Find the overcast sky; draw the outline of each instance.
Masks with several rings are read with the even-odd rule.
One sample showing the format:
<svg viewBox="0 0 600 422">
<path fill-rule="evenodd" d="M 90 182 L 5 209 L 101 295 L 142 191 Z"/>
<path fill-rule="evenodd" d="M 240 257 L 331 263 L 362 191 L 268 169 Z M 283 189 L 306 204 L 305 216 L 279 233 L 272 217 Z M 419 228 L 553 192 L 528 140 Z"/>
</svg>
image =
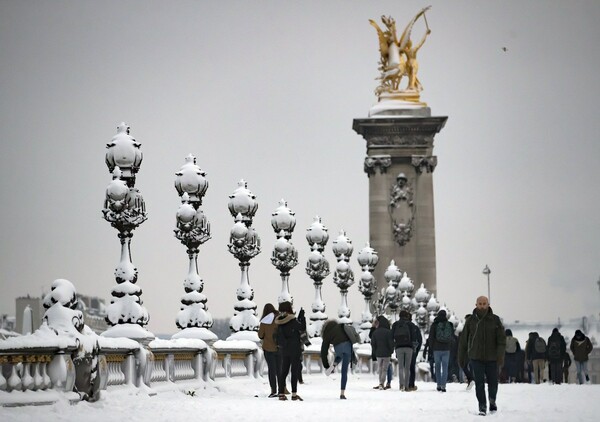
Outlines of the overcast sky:
<svg viewBox="0 0 600 422">
<path fill-rule="evenodd" d="M 334 263 L 331 242 L 342 227 L 355 244 L 352 267 L 359 274 L 356 255 L 368 240 L 368 179 L 363 170 L 365 140 L 351 130 L 353 118 L 364 118 L 375 101 L 378 53 L 377 35 L 367 20 L 393 15 L 400 29 L 424 6 L 433 4 L 426 17 L 432 32 L 419 54 L 422 95 L 435 116 L 448 116 L 447 125 L 434 139 L 438 165 L 434 174 L 438 292 L 441 301 L 461 316 L 471 311 L 477 296 L 488 292 L 483 267 L 491 267 L 492 308 L 507 320 L 568 318 L 599 312 L 600 298 L 597 282 L 600 275 L 600 155 L 598 105 L 600 94 L 600 1 L 297 1 L 0 1 L 0 208 L 0 313 L 14 314 L 14 297 L 42 294 L 56 277 L 71 280 L 80 293 L 109 299 L 120 248 L 116 230 L 100 217 L 106 188 L 111 178 L 104 161 L 105 148 L 122 120 L 131 126 L 131 133 L 142 145 L 144 159 L 136 184 L 144 196 L 150 218 L 135 231 L 131 251 L 150 318 L 149 329 L 156 333 L 173 333 L 188 264 L 185 249 L 174 236 L 175 214 L 180 202 L 172 183 L 187 154 L 194 153 L 210 184 L 202 206 L 212 226 L 212 239 L 201 247 L 199 265 L 213 318 L 232 316 L 240 268 L 226 247 L 233 222 L 227 208 L 228 197 L 243 177 L 259 200 L 254 226 L 262 239 L 263 252 L 251 261 L 250 278 L 259 311 L 266 302 L 276 302 L 281 286 L 278 272 L 269 262 L 275 238 L 269 219 L 283 197 L 298 219 L 293 239 L 301 263 L 290 273 L 290 289 L 297 307 L 310 308 L 315 291 L 304 269 L 309 250 L 304 233 L 315 215 L 320 215 L 331 234 L 325 255 Z M 322 291 L 330 318 L 336 316 L 341 296 L 329 275 Z M 356 282 L 348 294 L 353 320 L 359 320 L 363 304 Z"/>
</svg>

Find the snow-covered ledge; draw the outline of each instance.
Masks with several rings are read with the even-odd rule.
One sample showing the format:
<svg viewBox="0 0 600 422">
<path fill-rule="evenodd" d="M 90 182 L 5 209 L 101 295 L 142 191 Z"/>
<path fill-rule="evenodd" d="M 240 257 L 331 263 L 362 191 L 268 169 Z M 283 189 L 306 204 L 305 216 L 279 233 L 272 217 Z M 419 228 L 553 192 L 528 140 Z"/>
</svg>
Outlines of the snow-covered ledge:
<svg viewBox="0 0 600 422">
<path fill-rule="evenodd" d="M 225 341 L 219 340 L 212 345 L 217 353 L 219 361 L 223 361 L 222 366 L 225 372 L 227 378 L 238 375 L 246 375 L 259 378 L 264 358 L 264 355 L 262 350 L 254 340 L 248 339 L 235 340 L 229 339 Z M 250 332 L 236 332 L 235 335 L 239 335 L 243 333 L 248 333 L 250 338 L 254 338 L 251 334 L 257 334 L 254 331 Z"/>
</svg>

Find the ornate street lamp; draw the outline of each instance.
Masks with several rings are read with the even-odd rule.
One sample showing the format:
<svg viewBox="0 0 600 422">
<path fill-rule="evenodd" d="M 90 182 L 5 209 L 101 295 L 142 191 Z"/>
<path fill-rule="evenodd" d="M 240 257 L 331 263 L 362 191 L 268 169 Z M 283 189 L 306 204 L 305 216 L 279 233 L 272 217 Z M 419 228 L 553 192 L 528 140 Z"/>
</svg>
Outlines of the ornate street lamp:
<svg viewBox="0 0 600 422">
<path fill-rule="evenodd" d="M 380 312 L 385 314 L 385 309 L 386 307 L 390 309 L 392 323 L 397 319 L 397 313 L 400 302 L 400 296 L 398 288 L 399 283 L 402 276 L 402 273 L 399 268 L 395 265 L 395 261 L 391 260 L 390 264 L 385 271 L 384 276 L 388 284 L 388 288 L 383 288 L 380 294 Z"/>
<path fill-rule="evenodd" d="M 427 327 L 428 320 L 427 319 L 427 310 L 425 307 L 428 302 L 430 297 L 429 293 L 422 282 L 420 288 L 416 292 L 414 298 L 417 302 L 418 306 L 415 313 L 417 325 L 424 331 Z"/>
<path fill-rule="evenodd" d="M 135 176 L 138 171 L 142 161 L 141 144 L 135 141 L 130 135 L 130 128 L 124 122 L 117 127 L 117 134 L 107 145 L 107 150 L 105 160 L 113 179 L 107 187 L 104 205 L 102 211 L 104 219 L 110 223 L 112 227 L 118 230 L 118 235 L 121 245 L 121 259 L 114 272 L 117 285 L 110 291 L 113 298 L 107 308 L 106 322 L 111 326 L 102 334 L 107 337 L 127 337 L 135 339 L 147 344 L 155 336 L 144 328 L 148 323 L 149 317 L 141 299 L 142 290 L 137 284 L 138 272 L 131 260 L 130 245 L 134 230 L 147 219 L 144 200 L 139 190 L 135 186 Z"/>
<path fill-rule="evenodd" d="M 354 274 L 349 264 L 349 260 L 352 254 L 353 250 L 352 242 L 346 235 L 344 230 L 341 230 L 339 235 L 333 242 L 332 248 L 338 262 L 334 273 L 333 280 L 340 290 L 341 298 L 341 304 L 338 310 L 338 322 L 343 323 L 352 323 L 350 317 L 351 313 L 347 303 L 347 298 L 348 288 L 354 284 Z"/>
<path fill-rule="evenodd" d="M 251 259 L 260 253 L 260 238 L 251 225 L 253 217 L 258 207 L 255 195 L 247 189 L 247 184 L 243 179 L 238 182 L 238 186 L 230 197 L 228 205 L 231 215 L 235 217 L 235 223 L 230 232 L 230 241 L 228 245 L 229 252 L 238 260 L 241 271 L 241 279 L 240 286 L 236 291 L 236 296 L 238 301 L 234 307 L 234 315 L 230 321 L 230 328 L 234 333 L 228 340 L 248 339 L 259 342 L 257 333 L 259 324 L 256 311 L 257 305 L 253 302 L 254 292 L 250 285 L 248 275 L 248 269 Z"/>
<path fill-rule="evenodd" d="M 436 299 L 434 294 L 432 293 L 426 307 L 428 312 L 429 312 L 429 318 L 427 330 L 430 328 L 440 308 L 440 304 L 439 303 Z"/>
<path fill-rule="evenodd" d="M 190 153 L 185 159 L 185 163 L 176 174 L 175 187 L 182 201 L 176 215 L 177 228 L 174 230 L 176 238 L 186 247 L 189 261 L 188 273 L 184 281 L 184 287 L 185 293 L 181 300 L 181 307 L 176 319 L 176 326 L 182 330 L 171 337 L 174 338 L 197 338 L 207 341 L 215 341 L 219 338 L 208 329 L 214 324 L 206 304 L 207 298 L 203 293 L 204 282 L 198 272 L 197 260 L 200 246 L 210 239 L 210 225 L 201 209 L 202 199 L 208 188 L 208 182 L 205 178 L 206 174 L 196 164 L 196 158 Z"/>
<path fill-rule="evenodd" d="M 364 309 L 361 315 L 360 334 L 362 342 L 365 343 L 371 342 L 368 335 L 372 324 L 373 316 L 371 312 L 371 303 L 372 297 L 377 290 L 375 278 L 372 273 L 377 265 L 379 258 L 376 251 L 367 243 L 363 249 L 359 253 L 357 257 L 358 262 L 363 271 L 361 275 L 358 288 L 361 293 L 364 297 L 365 303 Z"/>
<path fill-rule="evenodd" d="M 322 285 L 322 280 L 330 274 L 329 264 L 323 254 L 324 250 L 329 238 L 328 231 L 326 227 L 321 223 L 321 218 L 316 216 L 312 224 L 307 230 L 306 238 L 311 249 L 306 267 L 306 273 L 312 279 L 315 290 L 315 299 L 311 306 L 311 313 L 309 317 L 310 322 L 307 330 L 309 337 L 317 337 L 321 334 L 323 323 L 329 318 L 325 313 L 326 307 L 322 299 L 321 289 Z"/>
<path fill-rule="evenodd" d="M 271 224 L 277 237 L 271 259 L 272 264 L 279 270 L 282 283 L 282 289 L 278 299 L 278 303 L 287 302 L 293 303 L 293 299 L 289 291 L 289 279 L 290 271 L 298 264 L 298 254 L 291 241 L 292 234 L 296 224 L 295 215 L 287 206 L 287 202 L 283 199 L 279 201 L 279 206 L 272 214 Z"/>
<path fill-rule="evenodd" d="M 487 278 L 488 296 L 488 303 L 491 303 L 490 284 L 490 277 L 491 271 L 487 264 L 486 265 L 482 272 Z"/>
</svg>

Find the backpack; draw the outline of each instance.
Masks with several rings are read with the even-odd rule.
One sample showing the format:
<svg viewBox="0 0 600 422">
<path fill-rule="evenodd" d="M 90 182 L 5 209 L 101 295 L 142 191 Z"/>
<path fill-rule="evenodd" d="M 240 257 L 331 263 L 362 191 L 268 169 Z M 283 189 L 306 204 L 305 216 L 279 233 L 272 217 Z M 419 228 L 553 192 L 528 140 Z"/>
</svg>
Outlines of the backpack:
<svg viewBox="0 0 600 422">
<path fill-rule="evenodd" d="M 548 355 L 549 359 L 554 360 L 560 360 L 561 358 L 561 354 L 560 345 L 558 340 L 553 340 L 549 343 L 548 348 Z"/>
<path fill-rule="evenodd" d="M 360 337 L 352 325 L 348 324 L 341 324 L 343 327 L 345 333 L 349 340 L 352 344 L 358 343 L 362 342 L 361 341 Z"/>
<path fill-rule="evenodd" d="M 441 321 L 436 324 L 435 339 L 438 343 L 442 343 L 446 344 L 451 342 L 453 335 L 454 328 L 451 322 L 446 321 L 442 322 Z"/>
<path fill-rule="evenodd" d="M 544 340 L 540 337 L 537 337 L 534 344 L 534 348 L 535 352 L 540 353 L 545 353 L 546 351 L 546 344 Z"/>
<path fill-rule="evenodd" d="M 516 353 L 517 349 L 517 346 L 518 342 L 516 338 L 512 337 L 507 337 L 506 342 L 506 347 L 505 352 L 510 354 L 515 353 Z"/>
<path fill-rule="evenodd" d="M 400 320 L 398 321 L 394 330 L 394 341 L 396 347 L 408 347 L 406 346 L 412 347 L 410 328 L 408 322 Z"/>
</svg>

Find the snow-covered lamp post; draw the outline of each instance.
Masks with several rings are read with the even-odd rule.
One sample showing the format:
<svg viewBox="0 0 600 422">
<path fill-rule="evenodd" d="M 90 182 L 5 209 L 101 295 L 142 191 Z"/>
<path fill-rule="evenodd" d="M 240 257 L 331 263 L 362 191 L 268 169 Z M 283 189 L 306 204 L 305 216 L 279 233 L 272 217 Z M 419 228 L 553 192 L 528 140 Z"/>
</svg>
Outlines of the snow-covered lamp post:
<svg viewBox="0 0 600 422">
<path fill-rule="evenodd" d="M 271 224 L 277 237 L 271 259 L 272 264 L 279 270 L 282 283 L 282 287 L 281 292 L 278 298 L 278 304 L 286 301 L 292 303 L 293 299 L 289 290 L 289 279 L 290 271 L 298 264 L 298 254 L 291 241 L 292 234 L 296 224 L 295 215 L 288 207 L 285 199 L 279 200 L 279 206 L 272 214 Z"/>
<path fill-rule="evenodd" d="M 398 284 L 398 288 L 401 295 L 400 308 L 401 312 L 403 310 L 410 312 L 414 310 L 413 302 L 410 297 L 411 294 L 414 289 L 414 285 L 412 281 L 408 276 L 406 272 L 404 272 L 403 276 Z"/>
<path fill-rule="evenodd" d="M 321 222 L 321 218 L 316 216 L 312 224 L 307 230 L 306 238 L 311 249 L 306 267 L 306 273 L 312 279 L 315 290 L 315 299 L 311 306 L 310 323 L 307 329 L 309 337 L 317 337 L 321 334 L 323 323 L 329 318 L 325 313 L 326 307 L 322 299 L 321 289 L 323 282 L 321 281 L 330 274 L 329 264 L 323 253 L 329 237 L 327 228 Z"/>
<path fill-rule="evenodd" d="M 215 341 L 219 338 L 208 329 L 214 324 L 206 304 L 207 298 L 203 293 L 204 282 L 198 272 L 197 260 L 200 246 L 211 238 L 210 233 L 210 225 L 201 209 L 202 199 L 208 188 L 208 182 L 205 178 L 206 174 L 196 163 L 196 158 L 190 153 L 185 159 L 185 163 L 176 174 L 175 187 L 182 200 L 181 204 L 176 214 L 176 222 L 175 237 L 186 247 L 189 261 L 188 273 L 184 281 L 184 287 L 185 293 L 181 300 L 181 307 L 176 319 L 176 326 L 182 330 L 171 337 L 174 338 L 197 338 L 211 342 Z"/>
<path fill-rule="evenodd" d="M 353 250 L 352 242 L 346 235 L 344 230 L 341 230 L 339 235 L 333 242 L 332 248 L 338 262 L 334 273 L 333 280 L 340 290 L 341 300 L 341 304 L 338 310 L 338 322 L 343 323 L 352 323 L 350 317 L 351 313 L 347 303 L 348 288 L 354 284 L 354 275 L 349 263 Z"/>
<path fill-rule="evenodd" d="M 363 271 L 361 275 L 358 288 L 364 297 L 365 305 L 364 309 L 361 315 L 360 336 L 363 343 L 368 343 L 370 340 L 368 335 L 372 324 L 373 316 L 371 312 L 371 302 L 373 294 L 376 292 L 376 283 L 372 273 L 377 265 L 379 259 L 376 251 L 367 243 L 363 249 L 359 253 L 357 257 L 358 262 Z"/>
<path fill-rule="evenodd" d="M 390 264 L 383 275 L 388 283 L 388 287 L 381 292 L 384 298 L 384 302 L 390 309 L 392 322 L 397 319 L 397 311 L 400 304 L 400 296 L 398 286 L 400 280 L 402 276 L 400 269 L 395 265 L 395 261 L 391 260 Z"/>
<path fill-rule="evenodd" d="M 416 310 L 416 321 L 418 326 L 424 331 L 427 327 L 427 310 L 425 307 L 430 297 L 429 293 L 422 282 L 420 288 L 416 292 L 414 298 L 417 301 L 418 307 Z"/>
<path fill-rule="evenodd" d="M 440 308 L 440 304 L 439 303 L 436 299 L 434 294 L 432 293 L 429 300 L 427 304 L 427 310 L 429 313 L 428 329 L 434 321 L 435 318 Z"/>
<path fill-rule="evenodd" d="M 234 333 L 227 340 L 248 340 L 259 341 L 257 332 L 259 324 L 256 311 L 257 305 L 253 302 L 254 292 L 249 283 L 248 270 L 251 259 L 260 253 L 260 238 L 251 226 L 253 217 L 258 207 L 255 195 L 247 189 L 247 183 L 243 180 L 239 180 L 237 189 L 229 197 L 228 207 L 231 215 L 235 217 L 235 223 L 230 232 L 230 242 L 228 246 L 229 252 L 238 260 L 241 271 L 241 282 L 236 294 L 238 301 L 234 307 L 234 315 L 230 321 L 230 328 Z"/>
<path fill-rule="evenodd" d="M 131 129 L 124 122 L 117 127 L 117 135 L 107 144 L 106 161 L 109 171 L 113 174 L 113 179 L 107 188 L 103 211 L 104 219 L 110 223 L 117 230 L 121 245 L 121 259 L 114 272 L 117 285 L 110 291 L 113 298 L 107 308 L 107 321 L 110 326 L 102 335 L 108 337 L 127 337 L 147 343 L 154 338 L 153 334 L 145 329 L 149 319 L 148 312 L 142 305 L 141 295 L 143 290 L 137 285 L 138 272 L 131 260 L 130 245 L 134 230 L 147 219 L 144 200 L 139 190 L 134 187 L 136 174 L 140 167 L 142 160 L 141 144 L 129 135 Z"/>
</svg>

